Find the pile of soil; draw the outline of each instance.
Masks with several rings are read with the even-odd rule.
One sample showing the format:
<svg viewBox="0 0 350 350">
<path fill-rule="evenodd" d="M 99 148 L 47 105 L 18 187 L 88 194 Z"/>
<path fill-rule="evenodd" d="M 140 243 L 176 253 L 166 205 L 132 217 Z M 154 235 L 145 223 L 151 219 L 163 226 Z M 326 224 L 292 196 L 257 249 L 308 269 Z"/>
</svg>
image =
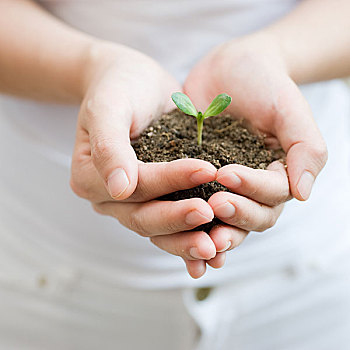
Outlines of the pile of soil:
<svg viewBox="0 0 350 350">
<path fill-rule="evenodd" d="M 270 163 L 279 158 L 275 152 L 265 148 L 263 136 L 252 134 L 243 124 L 242 120 L 235 120 L 229 115 L 222 115 L 209 118 L 204 121 L 203 134 L 203 141 L 201 146 L 197 146 L 197 123 L 195 118 L 187 115 L 177 109 L 168 114 L 164 114 L 143 132 L 133 146 L 139 160 L 146 162 L 159 162 L 170 161 L 182 158 L 196 158 L 210 162 L 217 168 L 230 164 L 239 164 L 258 169 L 265 169 Z M 226 187 L 214 181 L 190 189 L 179 191 L 163 196 L 159 200 L 179 200 L 196 197 L 208 200 L 213 193 L 220 191 L 229 191 Z M 209 232 L 212 227 L 222 222 L 216 218 L 212 222 L 196 228 Z"/>
</svg>

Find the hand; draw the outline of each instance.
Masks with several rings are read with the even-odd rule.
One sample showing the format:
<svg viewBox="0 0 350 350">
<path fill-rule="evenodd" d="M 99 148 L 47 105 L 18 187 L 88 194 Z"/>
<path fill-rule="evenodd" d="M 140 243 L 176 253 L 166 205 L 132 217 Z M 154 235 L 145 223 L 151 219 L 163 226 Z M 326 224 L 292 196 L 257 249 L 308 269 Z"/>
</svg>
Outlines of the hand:
<svg viewBox="0 0 350 350">
<path fill-rule="evenodd" d="M 185 92 L 199 109 L 204 110 L 217 94 L 225 92 L 232 96 L 232 102 L 228 110 L 234 116 L 247 120 L 254 131 L 266 134 L 266 142 L 269 147 L 275 148 L 282 147 L 287 155 L 286 161 L 289 180 L 289 187 L 287 175 L 282 165 L 272 164 L 267 171 L 249 169 L 236 165 L 229 165 L 219 170 L 217 180 L 235 192 L 235 194 L 221 192 L 212 196 L 209 202 L 216 216 L 226 223 L 233 225 L 214 229 L 210 233 L 219 253 L 231 241 L 231 248 L 239 244 L 250 230 L 261 231 L 273 225 L 281 211 L 283 202 L 289 199 L 289 190 L 294 197 L 300 200 L 308 200 L 314 180 L 325 164 L 327 157 L 326 146 L 314 121 L 309 107 L 298 88 L 289 76 L 284 62 L 279 52 L 278 46 L 266 36 L 261 33 L 248 37 L 231 41 L 216 48 L 197 64 L 188 76 L 184 86 Z M 213 262 L 218 266 L 223 265 L 224 258 L 218 253 Z"/>
<path fill-rule="evenodd" d="M 213 181 L 216 176 L 216 170 L 214 166 L 201 160 L 193 159 L 182 159 L 166 163 L 139 163 L 138 184 L 135 191 L 129 198 L 122 201 L 108 201 L 94 203 L 93 207 L 98 213 L 114 217 L 126 227 L 144 237 L 148 237 L 157 246 L 168 253 L 182 257 L 186 264 L 188 272 L 194 279 L 203 275 L 205 271 L 205 260 L 209 260 L 217 255 L 214 243 L 204 231 L 189 231 L 200 225 L 211 221 L 214 216 L 213 210 L 208 203 L 201 199 L 195 198 L 178 201 L 160 201 L 154 199 L 169 193 L 193 187 L 203 183 Z M 91 192 L 96 193 L 100 191 L 103 184 L 95 184 L 96 188 L 91 188 Z"/>
<path fill-rule="evenodd" d="M 289 76 L 278 46 L 264 34 L 258 34 L 248 37 L 231 41 L 216 48 L 195 66 L 185 83 L 184 89 L 198 108 L 205 109 L 216 94 L 225 92 L 232 96 L 232 102 L 228 109 L 233 116 L 246 119 L 255 130 L 266 135 L 266 142 L 268 146 L 276 148 L 282 146 L 287 155 L 288 176 L 289 176 L 291 194 L 299 200 L 305 200 L 309 198 L 314 181 L 326 162 L 327 158 L 327 149 L 313 117 L 309 106 L 296 85 Z"/>
<path fill-rule="evenodd" d="M 237 247 L 242 243 L 250 231 L 256 231 L 261 232 L 272 227 L 276 222 L 283 209 L 284 202 L 290 199 L 288 179 L 284 165 L 280 161 L 276 161 L 268 166 L 267 170 L 258 170 L 235 164 L 225 166 L 218 170 L 217 180 L 233 192 L 219 192 L 212 195 L 208 202 L 212 208 L 216 217 L 229 225 L 220 225 L 211 229 L 210 236 L 215 245 L 217 251 L 217 255 L 207 263 L 213 267 L 218 268 L 223 267 L 225 260 L 225 252 Z"/>
<path fill-rule="evenodd" d="M 180 160 L 168 163 L 154 164 L 145 164 L 138 161 L 129 140 L 135 137 L 150 123 L 152 118 L 172 108 L 171 93 L 181 89 L 176 81 L 151 59 L 138 52 L 124 47 L 107 45 L 92 50 L 90 68 L 86 73 L 86 90 L 78 118 L 76 141 L 72 162 L 71 187 L 76 194 L 91 201 L 97 212 L 117 218 L 123 225 L 145 237 L 149 237 L 160 248 L 172 254 L 181 256 L 187 264 L 189 273 L 194 277 L 199 277 L 202 273 L 201 267 L 190 265 L 193 260 L 214 258 L 216 252 L 214 244 L 205 232 L 184 232 L 211 221 L 214 215 L 210 205 L 201 199 L 192 199 L 176 202 L 161 202 L 154 199 L 167 193 L 196 186 L 214 180 L 216 176 L 216 169 L 210 164 L 200 160 Z"/>
</svg>

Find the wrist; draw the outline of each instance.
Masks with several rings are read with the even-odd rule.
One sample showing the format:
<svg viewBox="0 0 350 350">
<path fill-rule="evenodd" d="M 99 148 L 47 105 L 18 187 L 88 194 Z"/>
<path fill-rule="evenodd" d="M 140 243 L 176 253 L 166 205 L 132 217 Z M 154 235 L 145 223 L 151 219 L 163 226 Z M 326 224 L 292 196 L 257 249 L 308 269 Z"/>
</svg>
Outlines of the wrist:
<svg viewBox="0 0 350 350">
<path fill-rule="evenodd" d="M 265 60 L 273 69 L 278 70 L 282 73 L 290 77 L 291 77 L 292 73 L 291 68 L 290 61 L 284 51 L 278 39 L 267 30 L 263 30 L 255 33 L 247 38 L 251 41 L 255 52 L 252 54 Z"/>
<path fill-rule="evenodd" d="M 81 94 L 83 98 L 86 95 L 87 91 L 98 82 L 107 69 L 116 64 L 122 64 L 131 59 L 134 54 L 141 55 L 142 54 L 132 49 L 122 45 L 107 41 L 99 40 L 94 40 L 89 46 L 86 55 L 86 62 L 83 76 L 81 82 Z"/>
<path fill-rule="evenodd" d="M 97 79 L 97 78 L 106 67 L 111 61 L 115 59 L 116 51 L 115 45 L 111 43 L 100 40 L 94 40 L 89 43 L 85 49 L 83 54 L 84 58 L 82 65 L 80 82 L 79 87 L 79 95 L 82 100 L 86 94 L 90 87 Z"/>
<path fill-rule="evenodd" d="M 272 26 L 264 30 L 262 34 L 268 39 L 275 49 L 284 65 L 287 74 L 296 84 L 300 84 L 304 83 L 306 78 L 303 74 L 303 61 L 301 61 L 297 51 L 292 48 L 299 46 L 290 42 L 286 36 L 278 30 L 278 27 Z"/>
<path fill-rule="evenodd" d="M 220 46 L 216 52 L 219 53 L 220 58 L 224 62 L 220 62 L 224 70 L 228 71 L 232 65 L 236 66 L 236 68 L 240 61 L 244 66 L 259 67 L 262 71 L 265 70 L 271 72 L 275 71 L 276 75 L 290 77 L 290 69 L 289 62 L 284 55 L 280 45 L 274 36 L 264 31 L 260 31 L 240 38 L 234 39 Z M 216 59 L 214 51 L 214 60 Z M 216 64 L 216 66 L 220 66 L 220 64 Z"/>
</svg>

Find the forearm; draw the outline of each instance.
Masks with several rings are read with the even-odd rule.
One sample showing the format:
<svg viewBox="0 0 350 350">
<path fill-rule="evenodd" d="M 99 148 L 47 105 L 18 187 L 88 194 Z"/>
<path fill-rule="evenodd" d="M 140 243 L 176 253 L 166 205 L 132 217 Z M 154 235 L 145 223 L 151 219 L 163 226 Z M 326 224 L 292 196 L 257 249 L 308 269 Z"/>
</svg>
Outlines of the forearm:
<svg viewBox="0 0 350 350">
<path fill-rule="evenodd" d="M 350 0 L 304 0 L 300 4 L 294 11 L 263 31 L 266 34 L 276 42 L 280 50 L 287 69 L 292 79 L 298 83 L 307 83 L 317 81 L 350 76 Z"/>
<path fill-rule="evenodd" d="M 60 102 L 79 102 L 83 96 L 85 74 L 92 47 L 97 40 L 73 29 L 56 19 L 31 1 L 25 0 L 1 0 L 0 5 L 0 41 L 1 45 L 0 64 L 0 92 L 30 98 Z"/>
</svg>

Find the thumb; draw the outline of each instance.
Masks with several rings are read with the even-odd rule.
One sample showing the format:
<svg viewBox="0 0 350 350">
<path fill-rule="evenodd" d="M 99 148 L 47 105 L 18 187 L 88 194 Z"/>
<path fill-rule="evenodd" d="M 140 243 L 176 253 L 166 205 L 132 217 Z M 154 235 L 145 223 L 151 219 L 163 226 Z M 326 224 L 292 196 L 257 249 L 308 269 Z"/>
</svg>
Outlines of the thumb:
<svg viewBox="0 0 350 350">
<path fill-rule="evenodd" d="M 93 163 L 104 183 L 111 197 L 116 200 L 122 200 L 128 198 L 134 191 L 137 185 L 138 175 L 137 157 L 130 143 L 130 130 L 132 114 L 130 109 L 119 105 L 116 102 L 113 109 L 105 105 L 95 105 L 89 101 L 86 108 L 87 118 L 86 128 L 89 135 L 89 139 L 91 148 L 91 155 Z"/>
<path fill-rule="evenodd" d="M 326 163 L 327 159 L 327 147 L 313 118 L 311 110 L 308 104 L 295 84 L 293 82 L 292 91 L 289 91 L 288 97 L 283 99 L 283 103 L 278 103 L 278 115 L 275 126 L 275 132 L 283 148 L 287 154 L 287 167 L 289 178 L 291 192 L 294 197 L 299 200 L 307 200 L 311 193 L 312 187 L 316 178 Z"/>
</svg>

